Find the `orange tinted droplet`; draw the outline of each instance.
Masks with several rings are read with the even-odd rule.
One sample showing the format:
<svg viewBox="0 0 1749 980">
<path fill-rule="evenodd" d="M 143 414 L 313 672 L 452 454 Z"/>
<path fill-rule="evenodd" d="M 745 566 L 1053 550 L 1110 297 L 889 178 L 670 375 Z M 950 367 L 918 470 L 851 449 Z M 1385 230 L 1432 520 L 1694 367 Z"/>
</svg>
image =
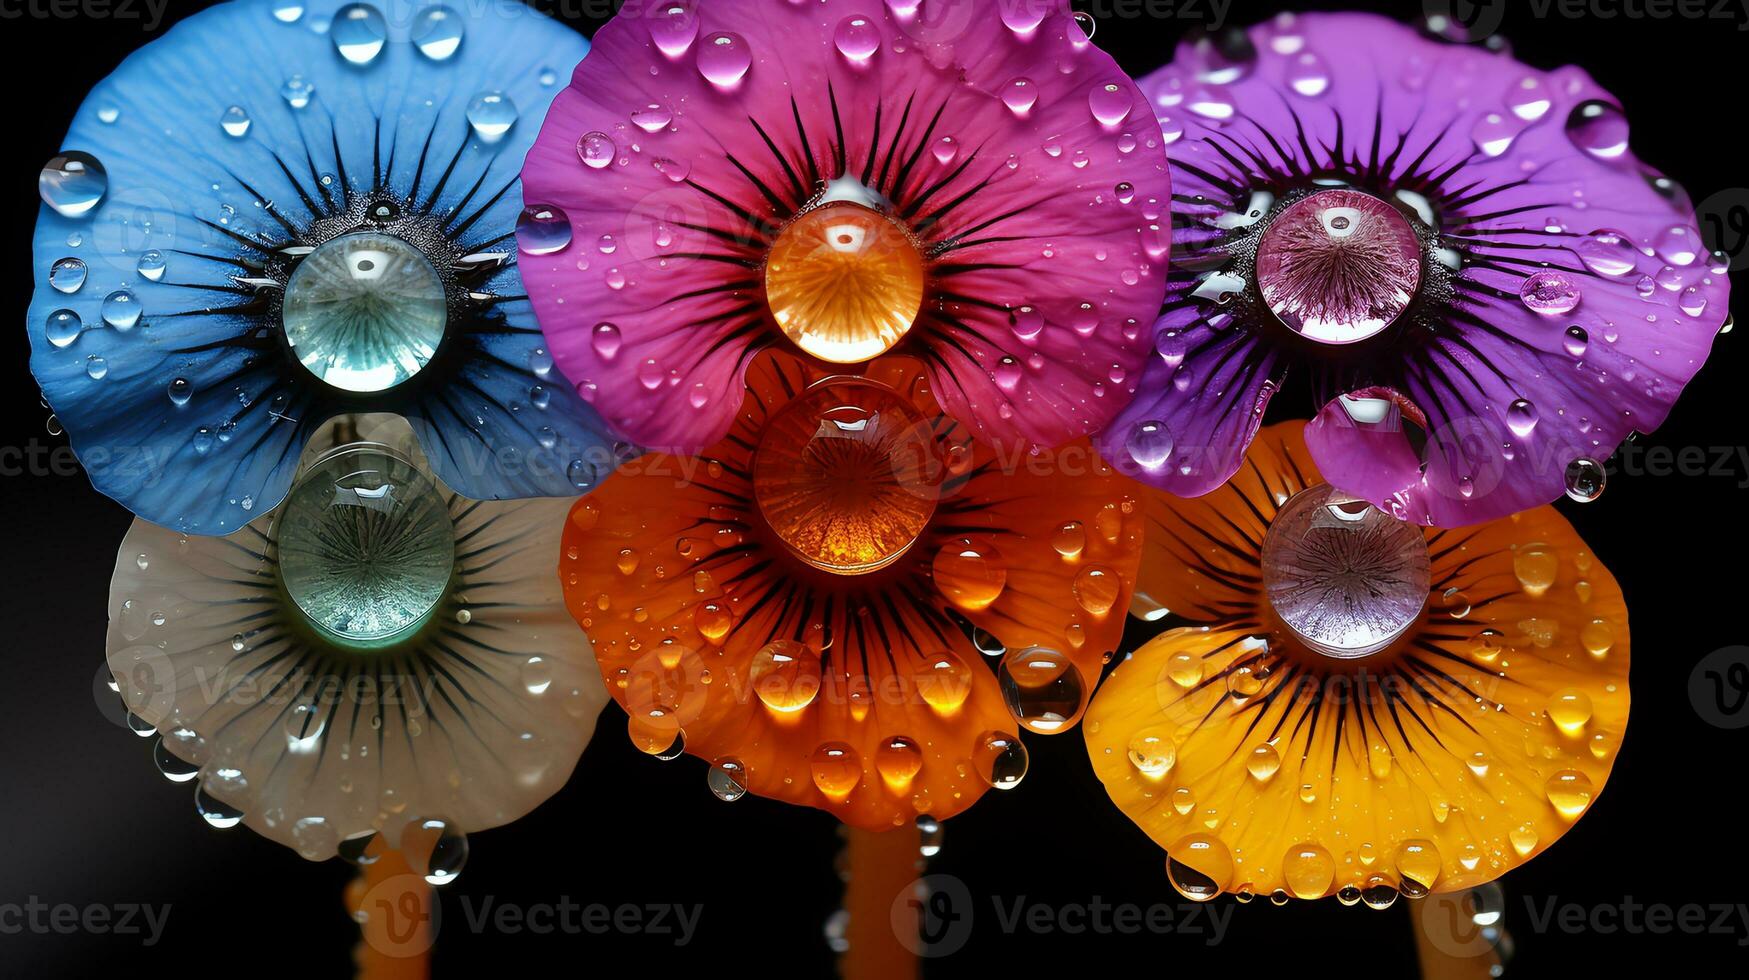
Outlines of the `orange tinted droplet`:
<svg viewBox="0 0 1749 980">
<path fill-rule="evenodd" d="M 908 552 L 933 514 L 941 468 L 933 437 L 914 407 L 886 386 L 858 379 L 828 379 L 794 400 L 768 422 L 753 462 L 754 496 L 769 527 L 795 555 L 820 570 L 849 575 L 875 571 Z"/>
<path fill-rule="evenodd" d="M 923 255 L 907 230 L 877 210 L 847 200 L 820 205 L 796 218 L 780 232 L 767 257 L 765 279 L 767 302 L 778 325 L 803 352 L 832 363 L 857 363 L 876 357 L 894 346 L 910 328 L 921 308 L 924 284 Z"/>
</svg>

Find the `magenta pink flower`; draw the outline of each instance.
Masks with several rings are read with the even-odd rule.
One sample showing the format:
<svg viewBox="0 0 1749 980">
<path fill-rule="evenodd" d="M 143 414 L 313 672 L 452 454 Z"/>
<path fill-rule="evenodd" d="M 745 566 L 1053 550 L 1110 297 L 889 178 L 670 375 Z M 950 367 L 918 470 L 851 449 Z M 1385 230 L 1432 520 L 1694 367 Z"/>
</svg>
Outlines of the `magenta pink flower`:
<svg viewBox="0 0 1749 980">
<path fill-rule="evenodd" d="M 1187 497 L 1212 491 L 1236 471 L 1274 393 L 1292 368 L 1303 370 L 1321 410 L 1306 432 L 1310 449 L 1328 479 L 1405 519 L 1432 525 L 1458 525 L 1496 518 L 1569 494 L 1587 500 L 1601 490 L 1602 463 L 1631 432 L 1654 430 L 1702 363 L 1729 310 L 1724 262 L 1704 253 L 1687 196 L 1629 152 L 1627 120 L 1618 104 L 1577 67 L 1543 72 L 1486 49 L 1445 44 L 1378 16 L 1341 14 L 1282 17 L 1224 41 L 1185 45 L 1171 66 L 1144 80 L 1173 158 L 1175 261 L 1140 392 L 1099 440 L 1107 457 L 1153 485 Z"/>
<path fill-rule="evenodd" d="M 1136 86 L 1087 37 L 1061 0 L 671 0 L 627 6 L 607 25 L 550 112 L 526 163 L 522 270 L 557 364 L 623 438 L 671 451 L 697 451 L 725 435 L 742 403 L 745 366 L 763 348 L 781 344 L 825 362 L 851 366 L 888 353 L 919 357 L 945 410 L 990 440 L 1050 447 L 1104 428 L 1130 396 L 1152 343 L 1147 330 L 1164 292 L 1168 174 L 1159 128 Z"/>
</svg>

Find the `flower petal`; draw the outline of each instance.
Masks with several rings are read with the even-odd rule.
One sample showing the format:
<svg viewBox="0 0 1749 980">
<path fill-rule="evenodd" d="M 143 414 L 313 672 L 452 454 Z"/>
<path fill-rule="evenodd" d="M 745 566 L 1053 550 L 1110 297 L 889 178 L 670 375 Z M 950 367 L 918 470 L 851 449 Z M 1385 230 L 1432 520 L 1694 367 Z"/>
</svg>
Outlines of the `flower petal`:
<svg viewBox="0 0 1749 980">
<path fill-rule="evenodd" d="M 111 590 L 107 660 L 128 708 L 162 735 L 162 750 L 199 770 L 203 792 L 240 811 L 250 827 L 314 860 L 332 856 L 341 842 L 379 831 L 392 844 L 417 821 L 435 819 L 460 832 L 498 826 L 526 813 L 566 782 L 606 699 L 588 647 L 562 608 L 549 548 L 539 544 L 564 513 L 570 501 L 475 502 L 443 493 L 455 540 L 454 575 L 430 620 L 408 639 L 366 652 L 333 642 L 287 599 L 280 563 L 283 528 L 265 517 L 225 537 L 191 537 L 136 520 L 120 549 Z"/>
<path fill-rule="evenodd" d="M 1577 67 L 1543 72 L 1488 50 L 1433 41 L 1394 21 L 1361 13 L 1282 16 L 1250 30 L 1236 45 L 1186 44 L 1171 66 L 1144 80 L 1174 154 L 1176 265 L 1159 328 L 1195 340 L 1203 330 L 1185 316 L 1232 331 L 1236 320 L 1310 375 L 1320 403 L 1373 386 L 1399 391 L 1424 415 L 1435 457 L 1423 456 L 1427 474 L 1405 485 L 1367 465 L 1368 448 L 1351 439 L 1337 448 L 1327 427 L 1312 434 L 1313 452 L 1345 488 L 1418 523 L 1466 525 L 1558 498 L 1574 460 L 1601 463 L 1630 432 L 1654 430 L 1703 361 L 1727 315 L 1729 283 L 1720 264 L 1703 253 L 1691 206 L 1677 186 L 1643 166 L 1627 148 L 1628 122 L 1617 102 Z M 1267 227 L 1274 209 L 1328 179 L 1341 179 L 1420 218 L 1429 235 L 1420 293 L 1402 314 L 1395 341 L 1334 349 L 1293 336 L 1259 303 L 1245 255 L 1211 263 L 1223 246 Z M 1151 363 L 1137 399 L 1100 444 L 1114 458 L 1123 450 L 1128 425 L 1155 421 L 1174 433 L 1216 431 L 1228 401 L 1169 394 L 1172 381 L 1188 373 L 1192 387 L 1226 391 L 1231 349 L 1209 344 L 1205 353 Z M 1169 465 L 1138 475 L 1173 492 L 1193 492 Z M 1253 350 L 1243 370 L 1274 373 L 1281 369 Z"/>
<path fill-rule="evenodd" d="M 1120 665 L 1096 695 L 1083 728 L 1096 772 L 1119 807 L 1171 855 L 1170 872 L 1183 892 L 1205 898 L 1211 890 L 1314 898 L 1347 890 L 1374 890 L 1367 901 L 1389 901 L 1398 893 L 1460 891 L 1496 877 L 1551 845 L 1594 802 L 1608 778 L 1628 715 L 1628 622 L 1620 588 L 1563 518 L 1546 506 L 1472 529 L 1426 529 L 1432 592 L 1423 618 L 1399 644 L 1359 662 L 1322 660 L 1271 629 L 1257 551 L 1280 502 L 1321 479 L 1288 429 L 1266 429 L 1235 484 L 1194 502 L 1160 497 L 1178 533 L 1158 536 L 1168 553 L 1146 562 L 1142 587 L 1193 624 L 1164 632 Z M 1197 572 L 1171 573 L 1174 564 L 1195 565 Z"/>
<path fill-rule="evenodd" d="M 453 51 L 433 44 L 425 9 L 404 19 L 354 5 L 365 20 L 336 19 L 339 0 L 314 0 L 289 24 L 268 0 L 241 0 L 195 14 L 126 60 L 83 104 L 63 145 L 96 158 L 107 173 L 107 192 L 93 209 L 72 217 L 44 207 L 35 238 L 37 290 L 29 316 L 33 371 L 99 489 L 150 520 L 192 533 L 227 534 L 278 502 L 288 488 L 296 455 L 315 426 L 337 412 L 359 410 L 284 354 L 278 318 L 279 288 L 263 270 L 292 241 L 324 236 L 316 225 L 376 186 L 405 197 L 461 254 L 506 251 L 520 207 L 517 167 L 560 76 L 588 47 L 577 34 L 520 8 L 481 23 L 454 15 L 465 36 Z M 469 300 L 472 321 L 459 336 L 452 301 L 451 343 L 413 383 L 371 400 L 367 408 L 424 416 L 442 443 L 432 451 L 458 488 L 483 496 L 571 492 L 563 456 L 545 468 L 558 475 L 542 480 L 446 465 L 445 456 L 465 444 L 487 451 L 543 455 L 532 423 L 476 425 L 473 416 L 503 412 L 512 391 L 565 386 L 530 370 L 530 352 L 542 343 L 512 261 L 468 279 L 466 288 L 503 299 Z M 604 446 L 597 420 L 571 399 L 559 396 L 552 409 L 572 415 L 564 435 L 586 448 Z M 466 350 L 465 387 L 445 385 Z M 499 134 L 507 104 L 520 118 Z M 71 310 L 82 332 L 52 317 Z M 79 262 L 80 276 L 54 273 Z M 483 110 L 478 97 L 499 93 Z"/>
<path fill-rule="evenodd" d="M 872 189 L 927 247 L 931 285 L 920 316 L 897 350 L 924 355 L 945 408 L 986 438 L 1054 446 L 1101 427 L 1129 396 L 1146 346 L 1138 324 L 1156 310 L 1166 238 L 1148 227 L 1169 197 L 1160 139 L 1132 85 L 1054 0 L 1009 25 L 995 2 L 930 0 L 902 15 L 880 0 L 840 0 L 808 5 L 698 1 L 618 16 L 598 33 L 594 51 L 554 106 L 524 170 L 531 200 L 566 214 L 577 239 L 569 247 L 525 260 L 525 272 L 558 363 L 621 434 L 641 444 L 686 453 L 710 445 L 728 431 L 739 405 L 739 381 L 755 352 L 782 340 L 764 299 L 764 252 L 785 222 L 839 176 Z"/>
</svg>

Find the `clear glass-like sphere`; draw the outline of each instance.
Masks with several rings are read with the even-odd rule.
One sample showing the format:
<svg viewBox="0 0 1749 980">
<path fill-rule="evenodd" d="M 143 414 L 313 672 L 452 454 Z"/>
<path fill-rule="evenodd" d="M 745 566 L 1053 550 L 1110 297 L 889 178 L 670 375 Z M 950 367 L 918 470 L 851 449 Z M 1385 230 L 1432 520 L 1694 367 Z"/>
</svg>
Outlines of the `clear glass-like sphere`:
<svg viewBox="0 0 1749 980">
<path fill-rule="evenodd" d="M 912 405 L 887 386 L 867 381 L 840 378 L 825 380 L 789 403 L 768 421 L 753 461 L 754 497 L 768 526 L 797 556 L 817 568 L 841 574 L 861 574 L 887 566 L 910 549 L 934 513 L 941 471 L 931 430 Z"/>
<path fill-rule="evenodd" d="M 449 588 L 455 562 L 454 526 L 440 490 L 411 463 L 380 446 L 361 444 L 338 449 L 317 462 L 292 490 L 274 524 L 280 579 L 291 601 L 320 632 L 343 645 L 368 647 L 392 644 L 412 634 L 429 619 Z"/>
<path fill-rule="evenodd" d="M 1397 320 L 1411 303 L 1422 279 L 1422 253 L 1419 240 L 1402 212 L 1388 203 L 1357 190 L 1333 189 L 1319 191 L 1289 206 L 1272 220 L 1259 242 L 1256 261 L 1257 286 L 1265 302 L 1284 326 L 1310 340 L 1329 345 L 1353 344 L 1377 335 Z"/>
<path fill-rule="evenodd" d="M 791 222 L 779 234 L 768 255 L 765 272 L 767 302 L 780 329 L 806 353 L 833 363 L 857 363 L 876 357 L 893 347 L 911 327 L 921 308 L 924 285 L 923 256 L 909 234 L 889 217 L 870 207 L 848 201 L 837 201 L 816 207 Z"/>
<path fill-rule="evenodd" d="M 1429 597 L 1430 561 L 1422 530 L 1323 484 L 1300 492 L 1285 502 L 1268 529 L 1262 551 L 1263 585 L 1267 601 L 1284 627 L 1312 651 L 1337 659 L 1354 659 L 1381 652 L 1417 622 Z"/>
<path fill-rule="evenodd" d="M 339 389 L 357 392 L 383 391 L 407 381 L 427 364 L 443 340 L 448 314 L 445 287 L 436 269 L 417 248 L 392 236 L 375 232 L 356 232 L 323 243 L 297 265 L 285 288 L 282 319 L 287 341 L 297 359 L 319 379 Z"/>
</svg>

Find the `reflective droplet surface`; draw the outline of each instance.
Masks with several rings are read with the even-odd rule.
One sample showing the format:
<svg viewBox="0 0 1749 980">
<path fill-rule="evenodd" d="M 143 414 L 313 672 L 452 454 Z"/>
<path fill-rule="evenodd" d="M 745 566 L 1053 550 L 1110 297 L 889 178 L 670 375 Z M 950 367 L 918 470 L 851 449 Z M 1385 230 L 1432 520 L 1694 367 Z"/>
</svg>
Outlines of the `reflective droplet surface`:
<svg viewBox="0 0 1749 980">
<path fill-rule="evenodd" d="M 822 672 L 820 656 L 795 640 L 780 639 L 766 645 L 752 657 L 748 670 L 749 683 L 762 703 L 772 711 L 784 714 L 800 711 L 812 704 L 820 689 Z"/>
<path fill-rule="evenodd" d="M 286 338 L 296 358 L 319 379 L 339 389 L 358 392 L 382 391 L 403 383 L 424 368 L 442 342 L 448 318 L 446 293 L 437 271 L 418 249 L 390 235 L 357 231 L 322 244 L 298 264 L 286 286 L 282 314 Z"/>
<path fill-rule="evenodd" d="M 71 309 L 62 309 L 50 312 L 44 327 L 44 336 L 51 345 L 57 348 L 64 348 L 73 344 L 84 330 L 82 319 Z"/>
<path fill-rule="evenodd" d="M 1232 855 L 1226 844 L 1215 837 L 1202 834 L 1191 834 L 1180 839 L 1168 849 L 1167 870 L 1169 881 L 1180 894 L 1189 900 L 1203 902 L 1212 900 L 1231 885 L 1235 869 Z"/>
<path fill-rule="evenodd" d="M 922 254 L 908 232 L 884 214 L 855 202 L 841 201 L 821 205 L 787 224 L 771 248 L 764 271 L 768 305 L 779 327 L 803 352 L 833 363 L 863 362 L 888 350 L 908 332 L 921 309 L 924 281 Z"/>
<path fill-rule="evenodd" d="M 981 777 L 995 789 L 1008 790 L 1019 786 L 1029 769 L 1029 754 L 1018 736 L 1010 733 L 994 731 L 988 731 L 979 736 L 974 749 L 973 760 Z"/>
<path fill-rule="evenodd" d="M 752 63 L 752 57 L 747 42 L 737 34 L 730 32 L 719 32 L 710 35 L 704 39 L 697 53 L 696 62 L 699 71 L 708 81 L 722 88 L 734 88 L 747 73 Z"/>
<path fill-rule="evenodd" d="M 942 546 L 933 559 L 932 576 L 937 588 L 948 600 L 961 609 L 975 611 L 987 608 L 1002 594 L 1006 585 L 1008 571 L 1006 561 L 992 543 L 982 537 L 957 539 Z"/>
<path fill-rule="evenodd" d="M 548 255 L 563 251 L 573 241 L 573 229 L 565 212 L 555 206 L 539 204 L 529 204 L 519 215 L 516 226 L 518 246 L 524 252 L 531 255 Z"/>
<path fill-rule="evenodd" d="M 1404 215 L 1389 203 L 1364 193 L 1343 189 L 1321 190 L 1291 205 L 1273 219 L 1260 240 L 1256 261 L 1256 281 L 1264 301 L 1287 329 L 1318 343 L 1338 345 L 1360 342 L 1383 332 L 1408 308 L 1421 283 L 1422 252 L 1419 240 Z"/>
<path fill-rule="evenodd" d="M 1332 658 L 1351 659 L 1378 653 L 1403 634 L 1418 620 L 1429 596 L 1430 560 L 1421 529 L 1394 519 L 1375 508 L 1322 485 L 1299 492 L 1284 504 L 1269 527 L 1263 546 L 1263 589 L 1275 616 L 1308 648 Z"/>
<path fill-rule="evenodd" d="M 1563 316 L 1579 306 L 1581 299 L 1581 290 L 1577 283 L 1565 273 L 1544 270 L 1526 278 L 1520 289 L 1520 298 L 1528 309 L 1545 316 Z"/>
<path fill-rule="evenodd" d="M 310 469 L 286 499 L 280 519 L 275 524 L 275 541 L 281 580 L 288 596 L 309 622 L 334 643 L 355 648 L 375 648 L 392 645 L 414 633 L 429 620 L 449 588 L 455 557 L 454 529 L 445 502 L 436 487 L 410 463 L 376 446 L 355 446 L 335 452 Z"/>
<path fill-rule="evenodd" d="M 240 139 L 247 135 L 252 123 L 251 119 L 247 111 L 240 106 L 233 105 L 226 109 L 221 116 L 220 123 L 223 130 L 229 137 Z"/>
<path fill-rule="evenodd" d="M 997 678 L 1012 717 L 1027 729 L 1043 734 L 1055 734 L 1065 730 L 1079 719 L 1085 704 L 1087 689 L 1081 672 L 1068 657 L 1061 652 L 1042 647 L 1035 647 L 1008 653 L 998 667 Z"/>
<path fill-rule="evenodd" d="M 101 310 L 102 319 L 107 326 L 120 331 L 128 331 L 138 324 L 142 313 L 140 303 L 133 293 L 127 290 L 117 290 L 106 297 Z"/>
<path fill-rule="evenodd" d="M 330 39 L 335 49 L 342 58 L 355 65 L 367 65 L 377 57 L 386 43 L 388 33 L 386 19 L 376 7 L 362 3 L 354 3 L 341 7 L 335 14 L 329 29 Z"/>
<path fill-rule="evenodd" d="M 937 461 L 934 445 L 914 406 L 883 384 L 839 377 L 818 385 L 788 403 L 768 421 L 754 456 L 752 480 L 755 501 L 768 526 L 795 555 L 817 569 L 845 575 L 863 574 L 887 566 L 909 550 L 934 514 Z"/>
<path fill-rule="evenodd" d="M 88 278 L 88 268 L 84 261 L 75 257 L 67 257 L 58 260 L 52 265 L 49 275 L 49 283 L 56 291 L 66 294 L 77 292 Z"/>
<path fill-rule="evenodd" d="M 1629 146 L 1629 130 L 1627 118 L 1620 108 L 1600 100 L 1590 100 L 1577 105 L 1569 114 L 1566 124 L 1566 134 L 1576 148 L 1599 160 L 1612 161 L 1623 157 Z"/>
<path fill-rule="evenodd" d="M 1599 498 L 1604 490 L 1607 481 L 1605 467 L 1594 459 L 1582 457 L 1571 461 L 1565 469 L 1564 479 L 1567 496 L 1574 501 L 1581 503 L 1589 503 Z"/>
<path fill-rule="evenodd" d="M 741 798 L 747 791 L 747 772 L 740 760 L 732 757 L 727 757 L 714 761 L 707 774 L 707 786 L 715 797 L 726 802 L 732 802 Z"/>
<path fill-rule="evenodd" d="M 426 8 L 415 15 L 409 37 L 422 55 L 434 61 L 446 61 L 459 50 L 465 34 L 465 24 L 462 17 L 449 7 L 439 5 Z"/>
<path fill-rule="evenodd" d="M 466 116 L 473 131 L 484 143 L 494 143 L 501 139 L 518 120 L 519 114 L 514 102 L 502 92 L 488 91 L 476 95 L 470 102 L 466 111 Z"/>
<path fill-rule="evenodd" d="M 68 151 L 51 158 L 43 167 L 39 175 L 38 187 L 40 195 L 45 204 L 64 217 L 75 218 L 89 214 L 101 203 L 108 190 L 107 174 L 101 163 L 91 154 L 78 151 Z"/>
</svg>

